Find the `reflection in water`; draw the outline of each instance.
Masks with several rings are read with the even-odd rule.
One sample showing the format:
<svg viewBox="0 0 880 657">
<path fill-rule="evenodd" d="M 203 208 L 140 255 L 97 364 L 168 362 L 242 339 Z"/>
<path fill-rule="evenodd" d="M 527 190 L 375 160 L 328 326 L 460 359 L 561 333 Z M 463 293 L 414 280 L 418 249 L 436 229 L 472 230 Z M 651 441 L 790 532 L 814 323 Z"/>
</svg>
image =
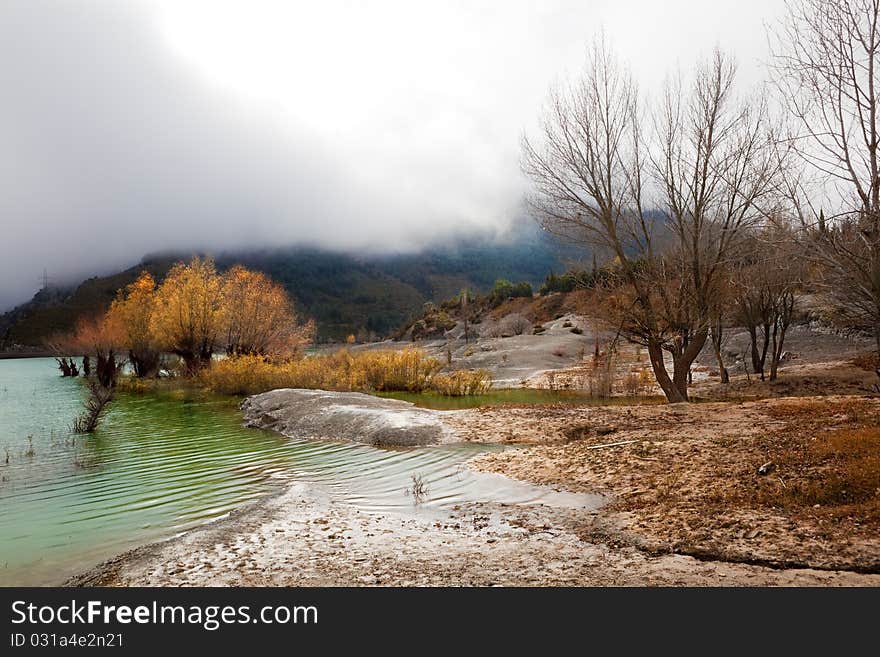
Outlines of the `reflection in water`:
<svg viewBox="0 0 880 657">
<path fill-rule="evenodd" d="M 0 585 L 57 583 L 74 572 L 131 547 L 188 529 L 274 490 L 289 479 L 306 480 L 326 487 L 332 495 L 369 511 L 431 512 L 462 501 L 492 500 L 524 503 L 542 501 L 579 506 L 595 502 L 584 496 L 565 496 L 495 476 L 473 473 L 462 465 L 479 452 L 499 447 L 474 445 L 454 445 L 404 450 L 386 450 L 342 442 L 291 440 L 270 432 L 243 428 L 235 402 L 209 397 L 119 395 L 99 430 L 93 436 L 71 438 L 67 427 L 80 411 L 83 389 L 79 382 L 57 376 L 51 359 L 0 361 Z M 420 474 L 428 488 L 427 498 L 417 510 L 406 492 L 413 474 Z"/>
</svg>

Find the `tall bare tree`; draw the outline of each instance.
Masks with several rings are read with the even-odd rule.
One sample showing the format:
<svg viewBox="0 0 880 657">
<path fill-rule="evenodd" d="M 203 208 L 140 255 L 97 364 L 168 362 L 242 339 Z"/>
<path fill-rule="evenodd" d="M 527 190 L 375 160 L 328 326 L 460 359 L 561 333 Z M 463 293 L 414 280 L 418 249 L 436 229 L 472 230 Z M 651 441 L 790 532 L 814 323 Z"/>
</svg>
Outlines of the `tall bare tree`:
<svg viewBox="0 0 880 657">
<path fill-rule="evenodd" d="M 641 110 L 636 83 L 600 38 L 591 47 L 587 69 L 577 81 L 552 93 L 538 142 L 523 140 L 523 169 L 535 185 L 529 203 L 545 230 L 599 248 L 616 260 L 630 297 L 616 306 L 624 311 L 619 324 L 628 339 L 646 346 L 657 381 L 669 401 L 687 401 L 689 370 L 705 344 L 708 335 L 712 305 L 726 259 L 744 231 L 760 214 L 755 208 L 772 187 L 775 167 L 763 106 L 736 102 L 732 90 L 736 66 L 720 52 L 699 66 L 687 91 L 679 80 L 669 85 L 653 122 L 657 135 L 653 144 L 645 135 L 643 125 L 650 122 Z M 672 361 L 672 375 L 667 368 L 666 354 Z"/>
<path fill-rule="evenodd" d="M 837 320 L 849 327 L 873 332 L 880 354 L 880 153 L 880 132 L 878 128 L 878 95 L 880 91 L 880 3 L 875 0 L 790 0 L 785 20 L 772 34 L 775 44 L 772 70 L 782 101 L 796 124 L 788 143 L 807 165 L 831 182 L 825 186 L 829 202 L 839 207 L 827 220 L 803 201 L 802 194 L 792 194 L 817 247 L 811 252 L 823 265 L 825 293 Z M 791 189 L 801 191 L 796 183 Z"/>
<path fill-rule="evenodd" d="M 775 381 L 784 350 L 785 339 L 795 314 L 798 298 L 807 275 L 805 260 L 797 256 L 801 247 L 791 226 L 780 216 L 774 216 L 768 223 L 748 236 L 744 251 L 731 268 L 731 291 L 734 320 L 749 332 L 752 371 L 764 381 L 768 354 L 770 358 L 769 380 Z"/>
</svg>

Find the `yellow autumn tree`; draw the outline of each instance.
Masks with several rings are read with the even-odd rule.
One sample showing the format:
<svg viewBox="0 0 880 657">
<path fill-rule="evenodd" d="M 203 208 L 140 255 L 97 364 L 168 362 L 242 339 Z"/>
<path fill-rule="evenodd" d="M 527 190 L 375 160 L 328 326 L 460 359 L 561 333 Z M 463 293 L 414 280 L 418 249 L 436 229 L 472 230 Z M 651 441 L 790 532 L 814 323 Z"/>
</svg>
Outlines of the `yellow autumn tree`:
<svg viewBox="0 0 880 657">
<path fill-rule="evenodd" d="M 117 319 L 108 314 L 100 317 L 80 317 L 76 324 L 75 330 L 68 340 L 71 352 L 96 357 L 95 373 L 98 381 L 103 388 L 110 388 L 114 386 L 124 363 L 117 359 L 117 351 L 124 342 L 124 336 L 122 328 Z"/>
<path fill-rule="evenodd" d="M 223 300 L 223 278 L 218 274 L 213 259 L 194 257 L 189 264 L 178 263 L 173 266 L 156 292 L 150 320 L 150 332 L 160 348 L 177 355 L 182 359 L 189 373 L 193 373 L 210 362 L 223 332 L 226 306 Z"/>
<path fill-rule="evenodd" d="M 160 360 L 160 351 L 151 329 L 151 318 L 154 310 L 156 293 L 156 282 L 149 272 L 143 271 L 136 281 L 127 286 L 124 291 L 120 290 L 108 312 L 108 317 L 121 327 L 124 344 L 128 351 L 129 360 L 137 377 L 149 377 L 158 375 Z"/>
<path fill-rule="evenodd" d="M 293 305 L 285 289 L 262 272 L 248 270 L 239 264 L 229 270 L 224 277 L 223 288 L 226 350 L 228 355 L 263 355 L 278 358 L 285 358 L 298 354 L 308 339 L 309 326 L 298 326 Z"/>
</svg>

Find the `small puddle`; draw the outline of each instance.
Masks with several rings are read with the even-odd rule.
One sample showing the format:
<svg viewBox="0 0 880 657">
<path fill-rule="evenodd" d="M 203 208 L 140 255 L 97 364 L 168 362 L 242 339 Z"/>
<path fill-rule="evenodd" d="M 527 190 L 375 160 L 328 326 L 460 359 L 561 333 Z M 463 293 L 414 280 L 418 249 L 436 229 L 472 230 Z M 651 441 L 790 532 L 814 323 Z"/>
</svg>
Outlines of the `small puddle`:
<svg viewBox="0 0 880 657">
<path fill-rule="evenodd" d="M 470 502 L 491 502 L 522 505 L 543 504 L 556 507 L 592 509 L 602 505 L 602 496 L 560 491 L 519 481 L 500 475 L 475 471 L 466 466 L 467 461 L 481 453 L 517 448 L 478 444 L 456 444 L 392 450 L 354 444 L 325 441 L 303 441 L 290 438 L 291 443 L 300 454 L 297 471 L 278 474 L 281 478 L 305 480 L 324 485 L 334 498 L 371 512 L 439 510 Z M 413 491 L 417 482 L 421 482 L 423 494 L 417 497 Z"/>
</svg>

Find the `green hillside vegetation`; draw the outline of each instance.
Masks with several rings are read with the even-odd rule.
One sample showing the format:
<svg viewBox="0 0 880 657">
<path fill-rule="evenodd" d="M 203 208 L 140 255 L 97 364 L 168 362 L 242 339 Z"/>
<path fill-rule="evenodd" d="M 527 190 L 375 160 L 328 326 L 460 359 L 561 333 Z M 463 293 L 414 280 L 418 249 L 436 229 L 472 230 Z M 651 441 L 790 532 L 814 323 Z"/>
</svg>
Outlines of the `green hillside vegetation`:
<svg viewBox="0 0 880 657">
<path fill-rule="evenodd" d="M 319 341 L 338 341 L 353 333 L 364 339 L 386 336 L 421 313 L 426 301 L 441 302 L 466 288 L 479 292 L 489 291 L 498 277 L 537 284 L 546 278 L 548 271 L 561 268 L 552 243 L 531 238 L 507 244 L 483 241 L 428 250 L 420 253 L 389 256 L 355 256 L 309 248 L 291 248 L 217 254 L 216 261 L 221 271 L 237 263 L 265 273 L 285 287 L 296 302 L 300 315 L 316 319 Z M 71 290 L 46 289 L 38 293 L 33 300 L 0 317 L 0 351 L 12 344 L 39 346 L 53 334 L 71 331 L 80 316 L 98 316 L 106 310 L 118 290 L 133 282 L 145 268 L 160 281 L 175 261 L 188 258 L 183 253 L 146 257 L 141 264 L 112 275 L 90 278 Z"/>
<path fill-rule="evenodd" d="M 141 264 L 112 275 L 89 278 L 73 289 L 49 288 L 39 291 L 31 301 L 16 308 L 0 317 L 0 349 L 7 345 L 16 344 L 39 347 L 52 335 L 71 332 L 77 319 L 82 316 L 92 317 L 103 314 L 115 297 L 118 290 L 133 282 L 141 271 L 147 270 L 157 279 L 163 278 L 175 260 L 171 257 L 145 259 Z"/>
</svg>

